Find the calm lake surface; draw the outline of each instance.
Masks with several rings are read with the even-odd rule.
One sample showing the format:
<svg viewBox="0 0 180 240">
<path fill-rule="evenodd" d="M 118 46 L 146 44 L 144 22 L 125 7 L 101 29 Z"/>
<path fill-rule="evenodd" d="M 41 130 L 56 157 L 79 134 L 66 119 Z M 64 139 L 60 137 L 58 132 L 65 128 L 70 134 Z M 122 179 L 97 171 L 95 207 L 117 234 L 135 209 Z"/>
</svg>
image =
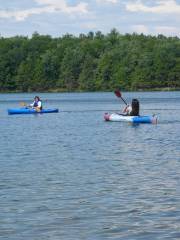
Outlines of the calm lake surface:
<svg viewBox="0 0 180 240">
<path fill-rule="evenodd" d="M 158 125 L 147 124 L 133 125 L 124 122 L 104 122 L 103 117 L 105 112 L 119 111 L 124 107 L 123 102 L 112 93 L 87 93 L 39 94 L 43 100 L 44 108 L 59 108 L 59 113 L 39 115 L 7 115 L 7 109 L 18 107 L 21 101 L 31 103 L 35 94 L 0 94 L 0 239 L 27 240 L 93 240 L 116 239 L 129 240 L 180 239 L 180 118 L 180 92 L 156 92 L 130 93 L 124 92 L 123 96 L 129 103 L 133 97 L 139 98 L 141 105 L 141 114 L 158 114 Z"/>
</svg>

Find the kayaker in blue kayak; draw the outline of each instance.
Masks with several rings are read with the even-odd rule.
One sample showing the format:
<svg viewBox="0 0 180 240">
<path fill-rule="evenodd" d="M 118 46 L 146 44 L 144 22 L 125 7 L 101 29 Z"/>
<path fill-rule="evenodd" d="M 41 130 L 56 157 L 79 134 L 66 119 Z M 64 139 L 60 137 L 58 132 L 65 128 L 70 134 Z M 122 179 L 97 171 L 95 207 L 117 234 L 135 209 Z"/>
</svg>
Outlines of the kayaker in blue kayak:
<svg viewBox="0 0 180 240">
<path fill-rule="evenodd" d="M 126 106 L 123 110 L 123 114 L 127 115 L 128 116 L 139 116 L 139 101 L 136 99 L 132 99 L 132 101 L 131 105 L 126 105 Z"/>
<path fill-rule="evenodd" d="M 39 96 L 35 96 L 34 99 L 33 103 L 29 105 L 31 107 L 36 109 L 37 110 L 42 110 L 42 101 L 41 101 Z"/>
</svg>

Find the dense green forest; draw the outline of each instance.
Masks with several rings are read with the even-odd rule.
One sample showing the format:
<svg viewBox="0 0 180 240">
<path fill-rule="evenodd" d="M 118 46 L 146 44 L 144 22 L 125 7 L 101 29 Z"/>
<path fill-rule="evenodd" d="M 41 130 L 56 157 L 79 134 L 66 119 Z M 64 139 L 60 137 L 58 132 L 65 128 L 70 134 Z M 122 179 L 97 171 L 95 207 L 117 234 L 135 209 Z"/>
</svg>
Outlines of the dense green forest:
<svg viewBox="0 0 180 240">
<path fill-rule="evenodd" d="M 145 90 L 165 88 L 176 89 L 180 88 L 180 39 L 177 37 L 166 37 L 162 35 L 154 36 L 149 36 L 134 34 L 129 34 L 121 35 L 115 28 L 111 32 L 105 35 L 100 32 L 84 34 L 80 34 L 78 37 L 68 34 L 58 38 L 53 38 L 48 35 L 39 35 L 36 31 L 31 38 L 21 36 L 17 36 L 9 38 L 0 37 L 0 91 L 3 92 L 52 91 L 111 91 L 118 87 L 123 90 Z"/>
</svg>

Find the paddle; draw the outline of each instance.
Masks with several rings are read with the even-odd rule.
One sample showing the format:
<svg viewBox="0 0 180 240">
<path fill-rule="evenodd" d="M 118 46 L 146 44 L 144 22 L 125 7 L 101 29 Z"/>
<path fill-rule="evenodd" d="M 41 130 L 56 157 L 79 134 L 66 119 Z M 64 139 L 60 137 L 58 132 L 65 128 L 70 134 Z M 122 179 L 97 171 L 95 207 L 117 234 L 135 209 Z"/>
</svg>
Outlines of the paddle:
<svg viewBox="0 0 180 240">
<path fill-rule="evenodd" d="M 121 94 L 120 90 L 115 90 L 114 92 L 117 97 L 122 99 L 125 104 L 128 105 L 126 101 L 125 101 L 121 95 Z"/>
<path fill-rule="evenodd" d="M 28 105 L 24 102 L 20 102 L 20 104 L 19 102 L 20 106 L 27 107 Z"/>
</svg>

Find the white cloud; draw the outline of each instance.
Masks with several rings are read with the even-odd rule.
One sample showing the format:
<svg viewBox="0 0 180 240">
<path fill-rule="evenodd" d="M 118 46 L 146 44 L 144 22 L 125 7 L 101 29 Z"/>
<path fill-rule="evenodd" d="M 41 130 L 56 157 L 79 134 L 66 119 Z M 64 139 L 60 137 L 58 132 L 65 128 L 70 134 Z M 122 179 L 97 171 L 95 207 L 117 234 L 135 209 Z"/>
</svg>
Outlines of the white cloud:
<svg viewBox="0 0 180 240">
<path fill-rule="evenodd" d="M 96 0 L 98 4 L 99 3 L 111 3 L 115 4 L 119 1 L 117 0 Z"/>
<path fill-rule="evenodd" d="M 147 26 L 143 25 L 133 25 L 131 28 L 133 32 L 135 32 L 139 34 L 144 33 L 142 34 L 148 35 L 150 34 L 155 35 L 162 34 L 166 36 L 178 36 L 180 31 L 180 29 L 178 27 L 168 26 L 152 26 L 148 28 Z"/>
<path fill-rule="evenodd" d="M 105 0 L 108 2 L 113 3 L 117 3 L 117 0 Z"/>
<path fill-rule="evenodd" d="M 93 22 L 83 22 L 85 23 L 81 23 L 81 27 L 92 31 L 93 30 L 95 30 L 93 29 L 97 30 L 97 25 Z"/>
<path fill-rule="evenodd" d="M 14 18 L 18 21 L 22 21 L 26 19 L 28 17 L 35 14 L 50 13 L 58 12 L 62 12 L 68 14 L 84 14 L 88 13 L 88 8 L 87 10 L 88 4 L 84 2 L 80 2 L 80 3 L 74 6 L 69 6 L 66 2 L 65 0 L 35 0 L 35 2 L 42 6 L 36 7 L 38 8 L 34 8 L 23 10 L 0 10 L 0 18 Z"/>
<path fill-rule="evenodd" d="M 178 36 L 180 31 L 180 28 L 168 26 L 158 26 L 154 28 L 156 29 L 155 30 L 156 34 L 161 34 L 159 33 L 169 36 Z"/>
<path fill-rule="evenodd" d="M 148 34 L 149 33 L 148 28 L 144 25 L 133 25 L 132 28 L 133 31 L 139 34 L 143 33 L 144 34 Z"/>
<path fill-rule="evenodd" d="M 45 8 L 34 8 L 26 10 L 12 11 L 0 11 L 0 18 L 14 18 L 18 21 L 22 21 L 23 20 L 31 15 L 35 14 L 39 14 L 47 12 L 53 12 L 55 11 L 51 8 L 47 7 Z"/>
<path fill-rule="evenodd" d="M 68 5 L 65 0 L 36 0 L 34 1 L 41 5 L 46 5 L 52 8 L 57 11 L 61 11 L 67 13 L 87 13 L 87 6 L 88 4 L 84 2 L 81 2 L 75 6 L 68 6 Z"/>
<path fill-rule="evenodd" d="M 142 1 L 141 0 L 137 0 L 136 2 L 127 3 L 126 5 L 126 9 L 129 11 L 136 12 L 142 12 L 159 13 L 176 13 L 180 14 L 180 5 L 174 0 L 159 0 L 155 1 L 157 2 L 156 6 L 149 6 L 143 5 Z"/>
</svg>

